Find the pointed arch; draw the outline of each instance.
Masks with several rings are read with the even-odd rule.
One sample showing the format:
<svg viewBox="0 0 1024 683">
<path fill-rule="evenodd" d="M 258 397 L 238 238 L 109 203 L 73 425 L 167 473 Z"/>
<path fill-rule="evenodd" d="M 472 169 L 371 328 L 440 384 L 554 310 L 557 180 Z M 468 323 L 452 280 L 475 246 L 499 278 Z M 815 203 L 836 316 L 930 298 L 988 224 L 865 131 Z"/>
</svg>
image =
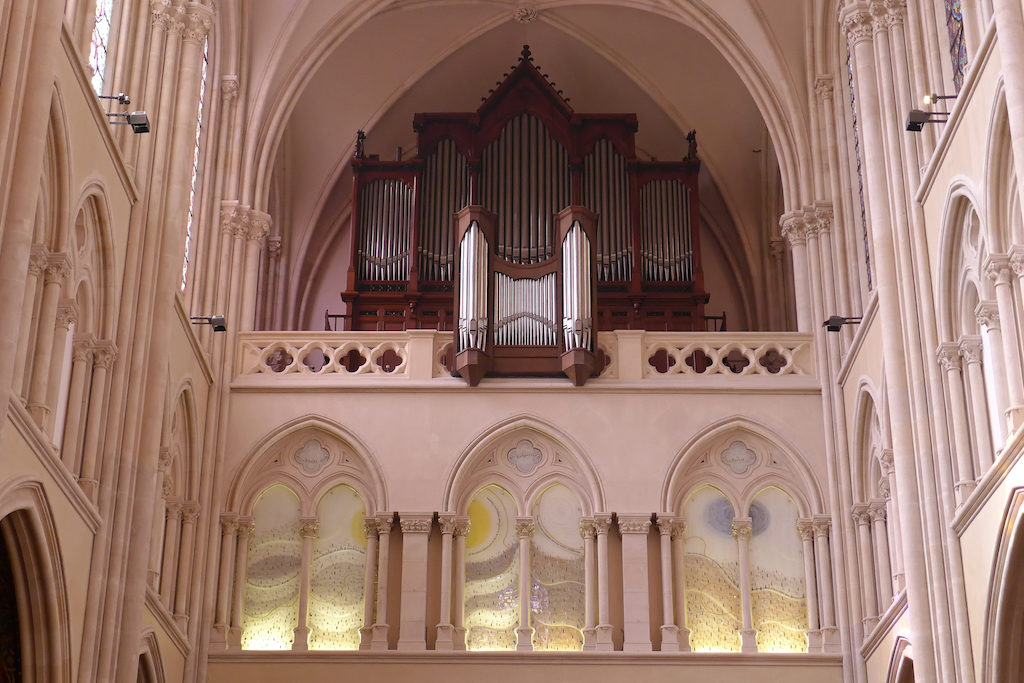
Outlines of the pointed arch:
<svg viewBox="0 0 1024 683">
<path fill-rule="evenodd" d="M 1016 187 L 1016 176 L 1011 146 L 1004 142 L 1010 139 L 1010 134 L 1004 80 L 999 78 L 991 108 L 985 148 L 984 174 L 986 194 L 986 218 L 987 236 L 993 252 L 1003 253 L 1013 244 L 1013 229 L 1019 222 L 1019 216 L 1012 215 L 1019 196 Z"/>
<path fill-rule="evenodd" d="M 1017 487 L 1011 491 L 998 528 L 1000 532 L 995 549 L 989 583 L 989 594 L 985 612 L 981 681 L 985 683 L 1014 680 L 1024 668 L 1024 654 L 1020 646 L 1024 638 L 1024 612 L 1019 608 L 1024 600 L 1024 587 L 1019 579 L 1024 571 L 1024 487 Z"/>
<path fill-rule="evenodd" d="M 68 683 L 72 680 L 71 665 L 70 628 L 64 570 L 55 522 L 43 485 L 38 481 L 25 477 L 10 481 L 0 487 L 0 542 L 5 542 L 10 551 L 22 638 L 23 647 L 24 683 L 40 683 L 47 682 Z"/>
<path fill-rule="evenodd" d="M 443 511 L 464 514 L 474 493 L 489 483 L 499 484 L 509 492 L 517 502 L 520 515 L 529 515 L 533 501 L 550 484 L 557 482 L 567 485 L 580 498 L 584 517 L 605 510 L 605 496 L 600 477 L 592 461 L 572 438 L 553 425 L 533 415 L 522 414 L 508 418 L 480 433 L 464 450 L 450 468 L 446 481 L 442 506 Z M 538 453 L 518 452 L 519 444 L 525 439 Z M 497 458 L 498 450 L 505 451 Z"/>
<path fill-rule="evenodd" d="M 165 683 L 166 679 L 164 666 L 158 640 L 155 631 L 149 630 L 144 633 L 142 640 L 142 650 L 139 656 L 139 671 L 138 676 L 139 680 L 145 683 Z"/>
</svg>

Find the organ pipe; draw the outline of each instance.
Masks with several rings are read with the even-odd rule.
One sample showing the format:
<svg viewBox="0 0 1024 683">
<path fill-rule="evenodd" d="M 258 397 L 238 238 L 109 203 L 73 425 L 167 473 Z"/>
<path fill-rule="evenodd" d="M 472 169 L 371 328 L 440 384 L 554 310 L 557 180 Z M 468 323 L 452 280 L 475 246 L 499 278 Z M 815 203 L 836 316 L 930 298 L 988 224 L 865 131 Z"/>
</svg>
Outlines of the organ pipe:
<svg viewBox="0 0 1024 683">
<path fill-rule="evenodd" d="M 593 326 L 591 265 L 591 247 L 590 242 L 578 221 L 574 221 L 563 242 L 562 250 L 563 268 L 563 290 L 562 323 L 565 350 L 582 349 L 590 350 Z"/>
<path fill-rule="evenodd" d="M 488 256 L 488 244 L 477 222 L 473 220 L 463 237 L 459 247 L 460 267 L 460 288 L 458 325 L 459 337 L 459 351 L 469 349 L 486 350 L 488 326 L 487 308 Z"/>
</svg>

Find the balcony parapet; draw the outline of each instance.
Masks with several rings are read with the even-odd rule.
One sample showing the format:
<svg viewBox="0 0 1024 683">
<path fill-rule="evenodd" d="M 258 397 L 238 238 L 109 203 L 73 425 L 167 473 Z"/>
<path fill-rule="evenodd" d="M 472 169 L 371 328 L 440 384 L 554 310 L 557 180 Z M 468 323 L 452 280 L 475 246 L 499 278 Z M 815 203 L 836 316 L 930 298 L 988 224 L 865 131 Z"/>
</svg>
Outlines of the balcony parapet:
<svg viewBox="0 0 1024 683">
<path fill-rule="evenodd" d="M 640 383 L 648 387 L 705 388 L 807 389 L 818 388 L 811 334 L 788 332 L 669 332 L 617 331 L 601 334 L 598 355 L 600 374 L 587 385 L 606 386 Z M 466 387 L 462 381 L 450 375 L 447 365 L 452 339 L 451 333 L 428 330 L 414 330 L 403 332 L 290 332 L 260 331 L 240 333 L 234 387 L 247 388 L 322 385 L 343 387 L 388 386 L 397 389 L 409 382 Z M 484 383 L 505 386 L 524 382 L 565 384 L 564 380 L 507 378 L 490 380 Z"/>
</svg>

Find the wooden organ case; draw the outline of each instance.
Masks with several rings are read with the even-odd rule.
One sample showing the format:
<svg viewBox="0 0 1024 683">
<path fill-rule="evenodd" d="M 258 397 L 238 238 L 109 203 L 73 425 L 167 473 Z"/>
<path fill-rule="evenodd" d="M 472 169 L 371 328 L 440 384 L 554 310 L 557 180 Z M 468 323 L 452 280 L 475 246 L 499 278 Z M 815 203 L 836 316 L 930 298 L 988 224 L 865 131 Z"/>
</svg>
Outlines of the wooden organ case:
<svg viewBox="0 0 1024 683">
<path fill-rule="evenodd" d="M 352 164 L 354 182 L 350 266 L 343 298 L 349 308 L 343 322 L 351 330 L 399 330 L 421 328 L 453 331 L 454 370 L 474 386 L 484 375 L 547 376 L 565 373 L 580 386 L 595 369 L 596 336 L 599 330 L 638 329 L 673 331 L 704 330 L 708 294 L 704 291 L 699 244 L 698 160 L 695 133 L 688 134 L 689 152 L 682 161 L 641 161 L 635 153 L 635 114 L 578 114 L 534 63 L 527 45 L 520 59 L 474 113 L 417 113 L 413 124 L 419 140 L 415 159 L 388 161 L 364 154 L 364 135 L 360 131 Z"/>
</svg>

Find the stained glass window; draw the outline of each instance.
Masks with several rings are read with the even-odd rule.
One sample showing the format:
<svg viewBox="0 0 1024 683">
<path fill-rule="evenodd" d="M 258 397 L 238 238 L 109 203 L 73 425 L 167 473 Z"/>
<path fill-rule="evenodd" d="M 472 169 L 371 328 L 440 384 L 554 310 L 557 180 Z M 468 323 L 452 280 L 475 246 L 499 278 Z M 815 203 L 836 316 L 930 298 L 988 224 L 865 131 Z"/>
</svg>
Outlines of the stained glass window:
<svg viewBox="0 0 1024 683">
<path fill-rule="evenodd" d="M 364 605 L 364 581 L 367 541 L 364 527 L 365 507 L 358 493 L 348 486 L 342 485 L 334 488 L 325 495 L 318 505 L 319 530 L 313 545 L 309 603 L 307 623 L 310 629 L 309 646 L 310 650 L 355 650 L 359 647 Z"/>
<path fill-rule="evenodd" d="M 188 215 L 187 219 L 183 266 L 182 270 L 181 289 L 184 290 L 186 285 L 191 253 L 194 218 L 196 207 L 197 186 L 199 174 L 200 150 L 204 106 L 208 72 L 208 54 L 209 40 L 207 39 L 204 45 L 200 90 L 195 136 Z"/>
<path fill-rule="evenodd" d="M 873 288 L 872 277 L 872 270 L 866 212 L 861 151 L 859 135 L 859 126 L 852 60 L 848 46 L 847 48 L 846 58 L 848 81 L 848 85 L 852 122 L 854 152 L 856 165 L 856 172 L 862 237 L 867 287 L 869 291 Z"/>
<path fill-rule="evenodd" d="M 496 485 L 489 485 L 476 493 L 469 505 L 470 529 L 466 542 L 465 626 L 467 630 L 467 646 L 469 650 L 515 650 L 517 641 L 516 629 L 519 623 L 519 545 L 515 530 L 516 504 L 509 493 Z"/>
<path fill-rule="evenodd" d="M 964 34 L 962 4 L 961 0 L 945 0 L 946 23 L 948 32 L 954 88 L 958 94 L 963 84 L 963 79 L 967 68 L 968 58 Z"/>
<path fill-rule="evenodd" d="M 685 573 L 686 621 L 691 633 L 691 646 L 694 651 L 727 652 L 740 650 L 739 631 L 742 625 L 742 617 L 737 543 L 732 534 L 733 506 L 720 491 L 706 485 L 694 493 L 685 505 L 686 534 L 685 545 Z"/>
<path fill-rule="evenodd" d="M 566 485 L 554 484 L 543 492 L 535 504 L 533 511 L 536 527 L 531 539 L 531 625 L 534 630 L 532 641 L 534 650 L 571 651 L 582 651 L 585 613 L 585 575 L 582 537 L 579 532 L 581 506 L 575 494 Z"/>
<path fill-rule="evenodd" d="M 95 18 L 91 41 L 89 60 L 89 66 L 92 73 L 91 82 L 97 95 L 102 94 L 103 90 L 111 26 L 111 18 L 113 11 L 113 0 L 97 0 L 95 8 Z"/>
</svg>

